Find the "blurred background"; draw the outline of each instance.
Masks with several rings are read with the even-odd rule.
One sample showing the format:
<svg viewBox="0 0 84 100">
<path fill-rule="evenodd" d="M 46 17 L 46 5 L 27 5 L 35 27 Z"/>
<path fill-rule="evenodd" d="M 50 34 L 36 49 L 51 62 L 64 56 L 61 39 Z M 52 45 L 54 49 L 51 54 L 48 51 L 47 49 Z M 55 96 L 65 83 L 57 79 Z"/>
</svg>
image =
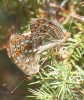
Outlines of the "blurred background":
<svg viewBox="0 0 84 100">
<path fill-rule="evenodd" d="M 25 97 L 32 94 L 29 92 L 28 91 L 28 87 L 30 88 L 32 87 L 28 86 L 28 83 L 32 82 L 37 79 L 34 78 L 30 81 L 24 81 L 22 85 L 16 90 L 15 90 L 13 94 L 11 94 L 11 91 L 24 79 L 24 75 L 18 68 L 11 60 L 8 56 L 7 53 L 6 49 L 8 41 L 10 37 L 10 36 L 13 32 L 18 33 L 28 32 L 30 28 L 29 25 L 30 25 L 30 21 L 35 18 L 46 18 L 51 20 L 55 23 L 59 22 L 61 27 L 62 27 L 63 31 L 69 31 L 70 24 L 72 20 L 72 18 L 75 19 L 79 18 L 77 16 L 73 16 L 73 12 L 74 13 L 84 16 L 84 7 L 81 2 L 83 2 L 83 0 L 0 0 L 0 100 L 35 100 L 35 98 L 31 98 Z M 76 31 L 74 27 L 74 23 L 72 21 L 72 27 L 70 31 L 70 32 L 74 33 L 72 32 L 76 33 Z M 4 85 L 5 83 L 9 83 L 9 84 L 3 87 L 3 83 Z M 36 88 L 36 85 L 33 85 L 32 88 Z M 16 80 L 18 81 L 15 81 Z"/>
</svg>

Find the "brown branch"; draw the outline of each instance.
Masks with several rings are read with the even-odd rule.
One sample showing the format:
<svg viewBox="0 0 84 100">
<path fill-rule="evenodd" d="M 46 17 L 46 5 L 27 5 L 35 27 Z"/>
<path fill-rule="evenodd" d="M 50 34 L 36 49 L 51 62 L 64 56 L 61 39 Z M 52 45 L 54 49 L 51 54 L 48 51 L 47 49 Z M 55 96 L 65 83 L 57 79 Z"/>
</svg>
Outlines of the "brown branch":
<svg viewBox="0 0 84 100">
<path fill-rule="evenodd" d="M 73 18 L 81 21 L 84 22 L 84 16 L 81 16 L 77 14 L 72 14 L 69 16 L 73 17 Z"/>
</svg>

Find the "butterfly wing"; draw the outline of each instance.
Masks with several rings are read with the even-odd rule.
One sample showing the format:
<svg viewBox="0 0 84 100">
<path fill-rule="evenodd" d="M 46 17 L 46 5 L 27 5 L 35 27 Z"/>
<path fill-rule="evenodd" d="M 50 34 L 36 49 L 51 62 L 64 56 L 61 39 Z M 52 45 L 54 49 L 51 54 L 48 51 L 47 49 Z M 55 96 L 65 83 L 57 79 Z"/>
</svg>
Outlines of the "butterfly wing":
<svg viewBox="0 0 84 100">
<path fill-rule="evenodd" d="M 64 33 L 60 27 L 59 25 L 55 24 L 52 22 L 46 19 L 42 18 L 36 18 L 38 19 L 34 19 L 34 20 L 30 22 L 31 33 L 33 38 L 32 37 L 33 41 L 33 48 L 40 48 L 38 47 L 43 46 L 53 42 L 56 42 L 58 40 L 62 40 L 64 37 Z"/>
<path fill-rule="evenodd" d="M 21 68 L 19 69 L 27 75 L 30 76 L 30 80 L 39 70 L 39 65 L 38 64 L 40 59 L 40 55 L 35 55 L 35 53 L 33 53 L 32 44 L 31 34 L 29 34 L 27 33 L 26 35 L 22 34 L 17 34 L 15 33 L 11 35 L 9 42 L 8 54 L 11 59 L 12 57 L 13 62 L 19 67 L 17 68 Z"/>
<path fill-rule="evenodd" d="M 58 24 L 55 24 L 49 20 L 44 18 L 37 18 L 35 19 L 30 22 L 30 26 L 31 32 L 32 34 L 36 34 L 37 31 L 41 32 L 39 31 L 44 30 L 46 30 L 42 27 L 45 25 L 45 27 L 48 27 L 53 29 L 55 33 L 58 38 L 64 38 L 64 33 L 61 28 Z M 47 29 L 47 31 L 48 31 L 48 30 Z"/>
</svg>

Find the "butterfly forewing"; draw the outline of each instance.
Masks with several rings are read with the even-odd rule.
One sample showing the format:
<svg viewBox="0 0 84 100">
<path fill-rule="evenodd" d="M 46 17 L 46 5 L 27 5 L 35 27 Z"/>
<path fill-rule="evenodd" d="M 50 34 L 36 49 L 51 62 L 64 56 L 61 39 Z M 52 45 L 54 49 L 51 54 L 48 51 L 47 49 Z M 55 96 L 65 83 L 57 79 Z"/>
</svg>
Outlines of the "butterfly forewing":
<svg viewBox="0 0 84 100">
<path fill-rule="evenodd" d="M 64 33 L 60 27 L 60 26 L 56 24 L 56 25 L 52 22 L 46 19 L 42 18 L 38 18 L 32 21 L 31 22 L 30 24 L 31 32 L 33 39 L 34 40 L 32 40 L 34 45 L 33 46 L 34 49 L 36 47 L 37 48 L 46 44 L 48 44 L 57 40 L 65 38 L 64 37 Z"/>
<path fill-rule="evenodd" d="M 43 25 L 46 25 L 46 27 L 49 26 L 55 31 L 56 36 L 60 39 L 60 38 L 64 38 L 64 33 L 61 28 L 57 23 L 55 24 L 52 22 L 44 18 L 37 18 L 32 21 L 30 23 L 31 32 L 32 34 L 36 34 L 36 31 L 39 30 L 40 32 L 39 28 L 40 30 L 42 28 L 43 30 Z"/>
</svg>

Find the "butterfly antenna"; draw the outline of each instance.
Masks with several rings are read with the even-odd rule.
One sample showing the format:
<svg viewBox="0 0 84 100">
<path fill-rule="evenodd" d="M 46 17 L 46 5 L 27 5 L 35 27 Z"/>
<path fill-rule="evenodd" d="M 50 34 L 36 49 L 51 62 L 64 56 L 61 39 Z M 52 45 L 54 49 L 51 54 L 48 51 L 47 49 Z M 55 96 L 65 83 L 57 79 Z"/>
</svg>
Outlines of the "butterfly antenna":
<svg viewBox="0 0 84 100">
<path fill-rule="evenodd" d="M 15 88 L 13 88 L 15 89 L 10 92 L 12 93 L 22 84 L 25 80 L 24 78 L 21 83 Z"/>
<path fill-rule="evenodd" d="M 2 85 L 5 86 L 11 83 L 11 81 L 5 84 Z M 15 82 L 22 79 L 23 78 L 12 81 L 13 82 Z"/>
</svg>

